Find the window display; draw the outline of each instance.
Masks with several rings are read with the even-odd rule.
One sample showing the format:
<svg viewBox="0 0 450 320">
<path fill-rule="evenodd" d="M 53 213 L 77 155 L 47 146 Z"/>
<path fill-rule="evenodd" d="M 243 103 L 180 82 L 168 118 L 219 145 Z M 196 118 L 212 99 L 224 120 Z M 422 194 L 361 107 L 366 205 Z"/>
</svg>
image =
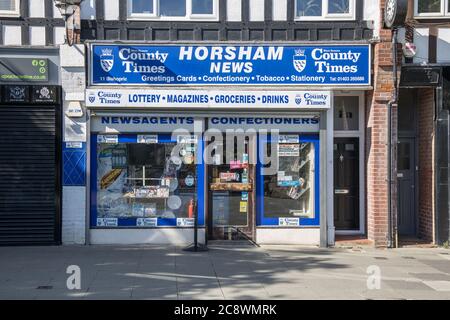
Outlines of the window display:
<svg viewBox="0 0 450 320">
<path fill-rule="evenodd" d="M 289 135 L 289 139 L 279 137 L 279 141 L 274 141 L 270 139 L 261 143 L 268 158 L 276 159 L 276 172 L 266 171 L 264 175 L 260 176 L 260 192 L 262 195 L 260 198 L 260 210 L 262 210 L 262 220 L 263 224 L 286 226 L 298 226 L 306 222 L 313 224 L 315 220 L 318 220 L 318 211 L 316 207 L 316 186 L 318 184 L 316 168 L 318 165 L 317 157 L 318 145 L 318 141 L 314 139 L 301 138 L 297 135 Z M 277 152 L 276 156 L 272 157 L 272 152 Z M 267 162 L 267 166 L 274 165 Z"/>
<path fill-rule="evenodd" d="M 159 135 L 146 136 L 138 135 L 98 135 L 96 141 L 96 184 L 95 205 L 96 220 L 93 225 L 102 227 L 109 226 L 134 226 L 139 227 L 165 225 L 186 225 L 178 219 L 192 219 L 194 215 L 194 210 L 197 206 L 198 193 L 197 165 L 195 161 L 198 146 L 197 139 L 179 139 L 179 141 L 172 141 L 169 136 Z M 178 145 L 180 150 L 178 154 L 174 154 L 173 149 Z"/>
</svg>

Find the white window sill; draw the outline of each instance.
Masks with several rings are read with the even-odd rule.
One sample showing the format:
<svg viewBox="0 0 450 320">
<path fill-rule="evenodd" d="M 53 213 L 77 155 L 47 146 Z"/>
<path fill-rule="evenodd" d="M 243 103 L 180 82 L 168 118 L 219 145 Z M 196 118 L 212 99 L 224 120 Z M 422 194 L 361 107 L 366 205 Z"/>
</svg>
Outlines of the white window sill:
<svg viewBox="0 0 450 320">
<path fill-rule="evenodd" d="M 146 16 L 139 16 L 135 15 L 137 16 L 129 16 L 128 15 L 127 20 L 132 21 L 149 21 L 170 22 L 216 22 L 220 19 L 216 16 L 210 17 L 212 16 L 207 16 L 201 17 L 203 16 L 185 17 L 168 17 Z"/>
<path fill-rule="evenodd" d="M 313 22 L 322 21 L 354 21 L 357 19 L 354 17 L 339 17 L 331 16 L 329 17 L 297 17 L 293 20 L 296 21 L 315 21 Z"/>
<path fill-rule="evenodd" d="M 4 12 L 0 11 L 0 17 L 16 17 L 16 18 L 20 17 L 20 13 L 18 12 Z"/>
<path fill-rule="evenodd" d="M 415 14 L 414 19 L 418 20 L 427 19 L 431 20 L 434 19 L 450 19 L 450 13 L 446 15 L 439 14 L 433 15 L 426 14 L 428 15 L 416 15 Z"/>
</svg>

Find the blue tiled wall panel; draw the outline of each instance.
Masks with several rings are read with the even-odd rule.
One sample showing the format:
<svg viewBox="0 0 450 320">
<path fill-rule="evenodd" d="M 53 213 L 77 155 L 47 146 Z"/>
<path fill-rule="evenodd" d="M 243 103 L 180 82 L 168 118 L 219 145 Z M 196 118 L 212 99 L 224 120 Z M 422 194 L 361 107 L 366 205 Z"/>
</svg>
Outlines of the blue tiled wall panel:
<svg viewBox="0 0 450 320">
<path fill-rule="evenodd" d="M 63 186 L 86 186 L 86 159 L 86 143 L 73 143 L 63 142 Z"/>
</svg>

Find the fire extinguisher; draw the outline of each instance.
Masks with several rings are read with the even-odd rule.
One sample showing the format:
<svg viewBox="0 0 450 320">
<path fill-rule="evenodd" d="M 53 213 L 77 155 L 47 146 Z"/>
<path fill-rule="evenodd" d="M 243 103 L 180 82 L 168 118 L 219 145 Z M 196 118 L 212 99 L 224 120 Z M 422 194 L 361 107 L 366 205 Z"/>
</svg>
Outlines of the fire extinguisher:
<svg viewBox="0 0 450 320">
<path fill-rule="evenodd" d="M 195 200 L 191 199 L 188 206 L 188 217 L 191 218 L 189 219 L 194 218 L 194 201 Z"/>
</svg>

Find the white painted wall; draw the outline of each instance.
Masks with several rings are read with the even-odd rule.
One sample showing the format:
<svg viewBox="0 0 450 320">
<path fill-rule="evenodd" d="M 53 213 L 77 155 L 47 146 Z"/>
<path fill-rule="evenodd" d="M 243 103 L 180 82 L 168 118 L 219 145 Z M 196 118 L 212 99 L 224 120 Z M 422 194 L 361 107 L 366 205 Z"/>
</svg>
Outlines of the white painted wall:
<svg viewBox="0 0 450 320">
<path fill-rule="evenodd" d="M 242 13 L 241 0 L 227 0 L 227 21 L 241 21 L 242 19 Z"/>
<path fill-rule="evenodd" d="M 428 50 L 429 46 L 429 28 L 416 28 L 414 31 L 414 42 L 417 48 L 417 53 L 413 60 L 414 63 L 427 63 L 429 58 L 429 54 Z"/>
<path fill-rule="evenodd" d="M 36 46 L 45 46 L 46 42 L 45 31 L 45 27 L 37 26 L 32 26 L 29 28 L 30 36 L 30 44 Z"/>
<path fill-rule="evenodd" d="M 363 19 L 367 21 L 373 20 L 374 24 L 374 37 L 379 37 L 379 32 L 381 25 L 380 1 L 381 0 L 355 0 L 358 1 L 363 1 L 364 3 Z"/>
<path fill-rule="evenodd" d="M 62 18 L 62 16 L 58 8 L 56 7 L 54 1 L 53 3 L 53 17 L 56 18 Z"/>
<path fill-rule="evenodd" d="M 449 63 L 450 61 L 450 28 L 440 28 L 438 29 L 437 50 L 437 62 L 440 63 Z"/>
<path fill-rule="evenodd" d="M 256 242 L 259 244 L 273 244 L 280 245 L 284 244 L 291 245 L 295 244 L 298 245 L 320 245 L 320 229 L 316 228 L 296 228 L 292 229 L 280 228 L 257 228 L 256 233 Z"/>
<path fill-rule="evenodd" d="M 3 34 L 3 37 L 4 45 L 21 45 L 22 41 L 21 26 L 4 25 L 2 30 Z"/>
<path fill-rule="evenodd" d="M 54 27 L 53 33 L 54 35 L 54 44 L 56 45 L 60 45 L 65 43 L 65 37 L 66 31 L 64 27 Z"/>
<path fill-rule="evenodd" d="M 184 245 L 186 246 L 193 243 L 194 233 L 192 228 L 157 228 L 153 229 L 108 229 L 110 230 L 102 229 L 96 229 L 90 230 L 90 244 L 119 244 L 123 245 L 132 244 L 161 244 Z M 198 230 L 198 239 L 199 243 L 205 243 L 205 229 L 203 228 Z"/>
<path fill-rule="evenodd" d="M 265 0 L 249 0 L 249 20 L 252 21 L 264 21 L 265 10 L 264 1 Z"/>
<path fill-rule="evenodd" d="M 118 20 L 119 18 L 119 0 L 108 0 L 108 4 L 106 6 L 105 4 L 104 12 L 105 16 L 105 20 Z"/>
<path fill-rule="evenodd" d="M 64 186 L 62 192 L 63 199 L 62 212 L 62 240 L 63 244 L 85 244 L 86 200 L 86 187 L 72 187 Z"/>
<path fill-rule="evenodd" d="M 44 18 L 45 16 L 45 11 L 44 0 L 29 0 L 29 16 L 33 18 Z"/>
<path fill-rule="evenodd" d="M 275 21 L 287 21 L 287 0 L 273 0 L 272 8 L 273 10 L 272 15 L 272 19 Z"/>
</svg>

